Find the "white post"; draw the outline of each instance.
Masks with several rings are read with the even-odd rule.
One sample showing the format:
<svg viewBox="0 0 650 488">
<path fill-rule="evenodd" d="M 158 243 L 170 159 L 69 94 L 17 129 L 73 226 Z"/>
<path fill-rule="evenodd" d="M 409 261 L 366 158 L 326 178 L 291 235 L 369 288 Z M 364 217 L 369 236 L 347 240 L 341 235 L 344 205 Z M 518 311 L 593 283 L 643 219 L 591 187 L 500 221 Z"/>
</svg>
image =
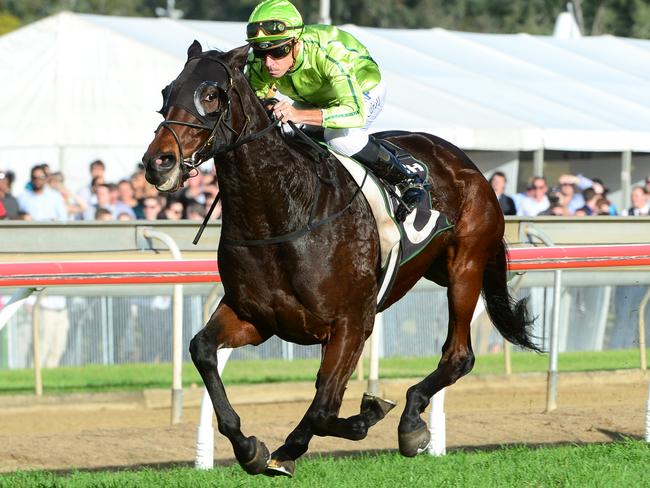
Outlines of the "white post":
<svg viewBox="0 0 650 488">
<path fill-rule="evenodd" d="M 330 9 L 330 0 L 320 0 L 319 13 L 319 24 L 331 24 Z"/>
<path fill-rule="evenodd" d="M 373 331 L 370 337 L 370 368 L 368 380 L 368 393 L 375 396 L 379 395 L 378 371 L 379 369 L 379 338 L 383 325 L 383 317 L 382 313 L 377 313 L 375 317 L 375 322 Z"/>
<path fill-rule="evenodd" d="M 195 463 L 195 469 L 212 469 L 214 465 L 214 429 L 212 424 L 213 414 L 213 406 L 206 388 L 204 388 L 200 412 L 199 425 L 197 431 L 197 437 Z M 219 375 L 222 375 L 226 364 L 232 351 L 229 347 L 224 349 L 219 349 L 217 353 L 218 369 Z"/>
<path fill-rule="evenodd" d="M 173 301 L 172 306 L 173 310 L 172 335 L 172 377 L 171 420 L 171 424 L 177 424 L 181 422 L 183 406 L 182 367 L 182 330 L 183 308 L 183 286 L 179 284 L 175 284 L 173 288 Z M 142 232 L 144 237 L 150 239 L 158 239 L 167 245 L 172 255 L 175 260 L 182 260 L 182 256 L 178 247 L 174 240 L 167 234 L 147 228 Z"/>
<path fill-rule="evenodd" d="M 446 454 L 446 416 L 444 410 L 445 389 L 444 388 L 432 397 L 431 408 L 429 422 L 429 430 L 431 434 L 431 439 L 428 448 L 428 453 L 433 456 L 441 456 Z"/>
<path fill-rule="evenodd" d="M 34 374 L 35 396 L 42 396 L 43 392 L 42 373 L 42 365 L 40 349 L 41 310 L 40 308 L 41 300 L 44 294 L 39 294 L 33 306 L 32 313 L 33 364 Z"/>
<path fill-rule="evenodd" d="M 646 411 L 646 431 L 645 438 L 646 442 L 650 443 L 650 382 L 648 385 L 648 397 Z"/>
<path fill-rule="evenodd" d="M 557 407 L 558 366 L 559 342 L 559 334 L 560 312 L 562 285 L 562 270 L 559 269 L 554 271 L 554 285 L 553 306 L 552 321 L 549 350 L 549 365 L 547 389 L 547 412 L 554 411 Z"/>
<path fill-rule="evenodd" d="M 176 424 L 180 423 L 182 418 L 183 402 L 182 369 L 183 339 L 182 335 L 183 329 L 182 325 L 183 321 L 183 285 L 175 284 L 173 287 L 173 300 L 172 305 L 173 311 L 172 334 L 172 400 L 171 423 Z"/>
</svg>

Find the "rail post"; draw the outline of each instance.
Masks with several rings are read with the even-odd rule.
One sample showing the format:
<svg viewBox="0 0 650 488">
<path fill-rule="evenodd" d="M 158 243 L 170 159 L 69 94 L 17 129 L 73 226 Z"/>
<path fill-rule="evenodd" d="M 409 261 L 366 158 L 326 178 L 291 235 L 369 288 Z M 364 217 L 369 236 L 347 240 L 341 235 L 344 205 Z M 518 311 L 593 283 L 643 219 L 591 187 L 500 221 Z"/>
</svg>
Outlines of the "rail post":
<svg viewBox="0 0 650 488">
<path fill-rule="evenodd" d="M 40 327 L 41 323 L 40 316 L 40 305 L 43 295 L 41 292 L 37 297 L 32 310 L 32 337 L 33 341 L 32 345 L 34 377 L 34 387 L 36 396 L 42 396 L 43 392 L 42 373 L 42 366 L 40 346 Z"/>
<path fill-rule="evenodd" d="M 640 360 L 640 368 L 643 372 L 647 369 L 646 346 L 645 321 L 645 312 L 647 304 L 650 299 L 650 287 L 649 287 L 640 304 L 639 311 L 639 332 L 638 330 L 639 338 Z"/>
<path fill-rule="evenodd" d="M 173 310 L 172 333 L 172 381 L 171 414 L 171 424 L 179 424 L 182 418 L 183 404 L 182 369 L 182 331 L 183 309 L 183 285 L 179 284 L 173 284 L 173 302 L 172 306 Z M 175 260 L 182 260 L 182 256 L 178 247 L 174 240 L 167 234 L 153 230 L 146 227 L 143 231 L 143 236 L 148 239 L 157 239 L 167 245 L 172 255 Z"/>
<path fill-rule="evenodd" d="M 204 386 L 200 409 L 199 424 L 197 430 L 197 440 L 195 452 L 195 469 L 212 469 L 214 465 L 214 446 L 213 407 L 211 399 L 206 388 Z M 207 324 L 211 315 L 212 305 L 217 299 L 221 290 L 221 286 L 214 286 L 206 299 L 203 310 L 204 323 Z M 232 351 L 229 347 L 217 351 L 218 372 L 221 376 Z"/>
<path fill-rule="evenodd" d="M 379 395 L 379 384 L 378 380 L 379 362 L 379 337 L 382 332 L 383 326 L 383 317 L 382 313 L 377 313 L 375 317 L 375 322 L 373 331 L 370 337 L 370 366 L 367 389 L 368 393 L 375 396 Z"/>
</svg>

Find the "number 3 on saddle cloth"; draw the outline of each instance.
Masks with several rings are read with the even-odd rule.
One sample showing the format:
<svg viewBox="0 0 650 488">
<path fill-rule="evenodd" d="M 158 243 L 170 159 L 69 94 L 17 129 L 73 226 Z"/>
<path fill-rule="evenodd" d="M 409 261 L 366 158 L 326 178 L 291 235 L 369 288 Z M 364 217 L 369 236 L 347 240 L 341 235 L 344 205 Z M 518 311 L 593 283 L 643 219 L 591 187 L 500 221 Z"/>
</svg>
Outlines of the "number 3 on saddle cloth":
<svg viewBox="0 0 650 488">
<path fill-rule="evenodd" d="M 397 222 L 394 215 L 399 203 L 398 197 L 400 192 L 399 188 L 387 188 L 384 183 L 364 166 L 351 158 L 336 153 L 330 149 L 331 153 L 340 161 L 361 188 L 363 194 L 370 206 L 377 224 L 380 241 L 382 269 L 378 299 L 378 309 L 382 306 L 390 291 L 399 267 L 418 255 L 435 236 L 453 227 L 446 216 L 431 207 L 431 201 L 428 193 L 402 223 Z M 393 144 L 383 140 L 376 140 L 390 150 L 397 151 L 401 160 L 410 170 L 415 171 L 426 181 L 428 176 L 428 169 L 424 164 Z"/>
</svg>

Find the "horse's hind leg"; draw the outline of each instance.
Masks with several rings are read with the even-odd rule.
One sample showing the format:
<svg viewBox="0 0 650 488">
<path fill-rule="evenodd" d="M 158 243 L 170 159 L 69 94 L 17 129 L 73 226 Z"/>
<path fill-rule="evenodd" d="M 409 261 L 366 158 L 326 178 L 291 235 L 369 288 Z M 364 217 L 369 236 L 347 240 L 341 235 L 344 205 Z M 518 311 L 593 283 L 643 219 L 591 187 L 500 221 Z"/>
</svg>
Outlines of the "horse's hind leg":
<svg viewBox="0 0 650 488">
<path fill-rule="evenodd" d="M 400 453 L 406 456 L 414 456 L 425 449 L 430 439 L 430 435 L 426 423 L 419 417 L 428 405 L 431 397 L 443 388 L 452 384 L 471 371 L 474 363 L 474 357 L 471 345 L 470 325 L 474 309 L 482 287 L 482 278 L 486 260 L 475 247 L 470 254 L 466 246 L 451 251 L 448 261 L 449 283 L 447 294 L 449 312 L 448 335 L 442 350 L 442 356 L 436 370 L 419 383 L 409 388 L 407 392 L 407 402 L 398 427 L 398 433 Z"/>
<path fill-rule="evenodd" d="M 190 351 L 192 359 L 203 380 L 212 401 L 217 419 L 219 431 L 230 440 L 236 457 L 241 466 L 250 474 L 258 474 L 264 471 L 270 457 L 269 452 L 265 445 L 254 437 L 245 437 L 241 430 L 240 418 L 234 410 L 229 402 L 217 368 L 217 350 L 222 347 L 234 348 L 250 344 L 256 345 L 261 343 L 268 337 L 263 337 L 254 325 L 238 318 L 232 309 L 222 301 L 204 328 L 195 335 L 190 344 Z"/>
<path fill-rule="evenodd" d="M 383 418 L 396 404 L 366 394 L 361 402 L 360 413 L 347 418 L 339 418 L 338 415 L 347 383 L 362 352 L 365 336 L 361 329 L 352 331 L 340 325 L 328 342 L 323 347 L 323 356 L 316 383 L 317 392 L 305 415 L 296 428 L 289 434 L 284 445 L 274 452 L 268 469 L 276 474 L 292 474 L 295 460 L 307 451 L 312 435 L 341 437 L 352 440 L 360 440 L 366 437 L 369 428 Z"/>
</svg>

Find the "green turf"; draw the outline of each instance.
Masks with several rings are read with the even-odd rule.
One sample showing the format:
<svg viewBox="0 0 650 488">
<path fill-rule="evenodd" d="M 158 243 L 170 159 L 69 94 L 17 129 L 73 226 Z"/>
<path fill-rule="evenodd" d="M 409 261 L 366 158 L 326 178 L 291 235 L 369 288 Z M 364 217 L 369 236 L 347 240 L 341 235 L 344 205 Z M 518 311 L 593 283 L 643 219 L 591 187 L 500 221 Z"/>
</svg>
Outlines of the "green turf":
<svg viewBox="0 0 650 488">
<path fill-rule="evenodd" d="M 113 487 L 117 488 L 134 487 L 279 487 L 347 487 L 364 488 L 416 486 L 421 487 L 568 487 L 624 487 L 629 488 L 650 486 L 650 447 L 643 441 L 628 440 L 620 443 L 535 448 L 531 447 L 507 447 L 489 451 L 465 452 L 458 451 L 439 458 L 423 455 L 416 458 L 404 458 L 395 453 L 379 453 L 340 458 L 315 456 L 298 461 L 296 474 L 293 479 L 280 478 L 252 477 L 244 473 L 239 466 L 218 467 L 210 471 L 197 471 L 190 468 L 153 469 L 113 472 L 77 472 L 70 474 L 57 474 L 45 472 L 22 472 L 0 476 L 0 487 Z"/>
<path fill-rule="evenodd" d="M 63 367 L 43 370 L 43 381 L 45 393 L 139 390 L 149 388 L 168 388 L 171 383 L 171 364 L 136 364 L 108 366 L 91 365 L 80 367 Z M 297 381 L 314 381 L 318 365 L 318 359 L 288 361 L 280 360 L 242 360 L 229 362 L 224 373 L 225 384 Z M 602 352 L 580 352 L 559 354 L 559 371 L 588 371 L 639 368 L 639 350 L 613 350 Z M 384 358 L 380 362 L 380 378 L 422 378 L 433 370 L 438 361 L 437 357 Z M 0 370 L 0 394 L 32 393 L 34 383 L 32 369 L 18 370 Z M 548 367 L 548 355 L 522 352 L 512 354 L 513 373 L 544 372 Z M 473 375 L 504 373 L 503 355 L 499 354 L 477 356 Z M 183 385 L 201 384 L 201 380 L 192 363 L 185 363 L 183 369 Z M 364 368 L 367 375 L 369 367 L 367 359 Z"/>
</svg>

